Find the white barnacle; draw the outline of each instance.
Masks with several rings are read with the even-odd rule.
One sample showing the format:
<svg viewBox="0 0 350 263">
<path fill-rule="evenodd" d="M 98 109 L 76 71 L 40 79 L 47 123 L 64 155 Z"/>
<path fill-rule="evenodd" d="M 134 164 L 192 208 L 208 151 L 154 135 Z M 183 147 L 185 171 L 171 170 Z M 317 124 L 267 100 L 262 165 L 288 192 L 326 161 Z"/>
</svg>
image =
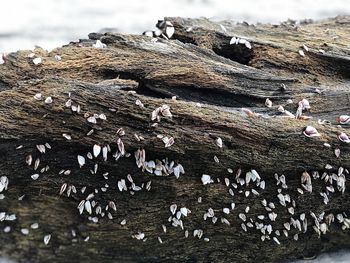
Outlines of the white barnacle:
<svg viewBox="0 0 350 263">
<path fill-rule="evenodd" d="M 285 111 L 284 107 L 281 105 L 278 107 L 278 111 L 282 113 L 286 112 Z"/>
<path fill-rule="evenodd" d="M 218 163 L 220 162 L 218 157 L 216 155 L 214 156 L 214 160 L 217 164 Z"/>
<path fill-rule="evenodd" d="M 272 102 L 268 97 L 265 102 L 265 106 L 269 108 L 273 107 L 272 106 Z"/>
<path fill-rule="evenodd" d="M 230 45 L 234 44 L 238 44 L 238 42 L 239 38 L 233 37 L 232 37 L 229 43 Z"/>
<path fill-rule="evenodd" d="M 107 47 L 107 45 L 103 43 L 99 40 L 95 40 L 97 41 L 92 45 L 95 49 L 96 48 L 102 49 Z"/>
<path fill-rule="evenodd" d="M 311 107 L 308 100 L 304 98 L 304 100 L 303 98 L 300 102 L 302 106 L 302 110 L 307 110 L 311 108 Z"/>
<path fill-rule="evenodd" d="M 99 153 L 100 155 L 101 150 L 101 146 L 100 146 L 96 144 L 93 146 L 93 154 L 95 158 L 98 157 Z"/>
<path fill-rule="evenodd" d="M 251 170 L 252 178 L 251 178 L 253 182 L 257 181 L 260 182 L 261 178 L 257 171 L 253 169 Z"/>
<path fill-rule="evenodd" d="M 185 172 L 183 166 L 180 164 L 176 165 L 173 169 L 173 172 L 176 178 L 178 179 L 181 173 L 184 174 Z"/>
<path fill-rule="evenodd" d="M 77 156 L 77 157 L 80 168 L 84 166 L 85 164 L 85 157 L 80 155 Z"/>
<path fill-rule="evenodd" d="M 145 107 L 141 101 L 142 100 L 137 99 L 135 102 L 135 104 L 141 108 L 144 108 Z"/>
<path fill-rule="evenodd" d="M 240 213 L 239 216 L 240 219 L 245 222 L 246 220 L 246 215 L 244 213 Z"/>
<path fill-rule="evenodd" d="M 171 119 L 172 115 L 170 111 L 170 107 L 167 105 L 163 104 L 162 106 L 157 108 L 152 112 L 152 116 L 151 119 L 152 121 L 157 120 L 159 121 L 160 119 L 160 115 L 164 116 L 165 117 L 170 117 Z"/>
<path fill-rule="evenodd" d="M 222 217 L 221 220 L 221 222 L 227 225 L 230 225 L 230 223 L 226 218 Z"/>
<path fill-rule="evenodd" d="M 52 96 L 51 98 L 50 96 L 46 98 L 44 102 L 47 104 L 51 104 L 53 101 Z"/>
<path fill-rule="evenodd" d="M 175 28 L 172 26 L 166 26 L 165 33 L 169 39 L 170 38 L 171 38 L 175 32 Z"/>
<path fill-rule="evenodd" d="M 224 147 L 223 146 L 223 142 L 221 138 L 219 136 L 215 141 L 216 145 L 220 148 Z"/>
<path fill-rule="evenodd" d="M 33 223 L 33 225 L 32 223 L 30 227 L 33 229 L 38 229 L 39 228 L 39 224 L 37 223 Z"/>
<path fill-rule="evenodd" d="M 177 205 L 176 204 L 172 204 L 170 207 L 170 210 L 173 215 L 175 215 L 177 209 Z"/>
<path fill-rule="evenodd" d="M 339 158 L 340 154 L 340 149 L 338 148 L 337 147 L 334 151 L 336 157 Z"/>
<path fill-rule="evenodd" d="M 293 207 L 289 207 L 288 210 L 289 213 L 293 215 L 294 215 L 294 208 Z"/>
<path fill-rule="evenodd" d="M 21 232 L 23 235 L 28 235 L 29 234 L 29 230 L 27 228 L 23 228 L 22 227 Z"/>
<path fill-rule="evenodd" d="M 348 143 L 350 143 L 350 139 L 346 133 L 342 132 L 338 132 L 338 139 L 343 142 Z"/>
<path fill-rule="evenodd" d="M 260 188 L 264 190 L 265 188 L 265 183 L 266 185 L 265 181 L 261 181 L 259 185 Z"/>
<path fill-rule="evenodd" d="M 228 187 L 230 185 L 230 181 L 229 178 L 225 178 L 224 181 L 225 181 L 225 185 Z"/>
<path fill-rule="evenodd" d="M 44 244 L 47 245 L 48 245 L 49 242 L 51 238 L 51 234 L 48 234 L 44 236 Z"/>
<path fill-rule="evenodd" d="M 163 104 L 160 108 L 160 112 L 162 115 L 162 116 L 166 117 L 170 117 L 171 119 L 172 115 L 170 111 L 170 107 L 169 106 L 164 104 L 164 106 Z"/>
<path fill-rule="evenodd" d="M 228 208 L 223 208 L 223 212 L 226 214 L 229 214 L 230 213 L 230 209 Z"/>
<path fill-rule="evenodd" d="M 35 57 L 32 61 L 34 65 L 38 65 L 42 63 L 42 58 L 38 57 L 36 59 Z"/>
<path fill-rule="evenodd" d="M 183 216 L 187 217 L 187 216 L 191 211 L 185 207 L 181 207 L 183 208 L 180 208 L 180 211 Z"/>
<path fill-rule="evenodd" d="M 141 232 L 139 232 L 133 235 L 132 236 L 132 237 L 137 239 L 138 240 L 143 240 L 145 238 L 145 234 Z"/>
<path fill-rule="evenodd" d="M 38 93 L 34 95 L 34 99 L 39 100 L 43 99 L 42 98 L 42 94 L 40 93 Z"/>
<path fill-rule="evenodd" d="M 105 114 L 102 113 L 98 115 L 98 118 L 102 120 L 107 120 L 107 118 Z"/>
<path fill-rule="evenodd" d="M 85 200 L 84 206 L 86 211 L 90 214 L 92 214 L 92 208 L 91 203 L 88 199 L 86 202 Z"/>
<path fill-rule="evenodd" d="M 327 224 L 326 223 L 322 223 L 321 225 L 320 223 L 320 230 L 322 234 L 326 234 L 326 233 L 328 229 Z"/>
<path fill-rule="evenodd" d="M 121 155 L 123 156 L 125 155 L 125 151 L 124 144 L 121 139 L 122 138 L 118 138 L 117 143 L 118 149 Z"/>
<path fill-rule="evenodd" d="M 108 206 L 109 207 L 115 211 L 117 210 L 116 205 L 114 201 L 109 201 Z"/>
<path fill-rule="evenodd" d="M 82 214 L 84 210 L 85 200 L 80 200 L 82 201 L 78 204 L 77 209 L 78 209 L 80 214 Z"/>
<path fill-rule="evenodd" d="M 122 191 L 124 190 L 127 191 L 126 183 L 124 179 L 120 179 L 122 180 L 119 180 L 117 184 L 118 186 L 119 191 L 123 192 Z"/>
<path fill-rule="evenodd" d="M 62 195 L 65 191 L 67 187 L 67 183 L 66 183 L 62 184 L 62 185 L 60 189 L 59 195 Z"/>
<path fill-rule="evenodd" d="M 87 121 L 90 123 L 96 124 L 97 122 L 96 117 L 95 116 L 91 116 L 87 118 Z"/>
<path fill-rule="evenodd" d="M 31 178 L 34 180 L 37 180 L 39 178 L 39 174 L 34 174 L 32 176 L 31 174 Z"/>
<path fill-rule="evenodd" d="M 28 166 L 29 166 L 33 163 L 32 162 L 33 159 L 31 154 L 30 154 L 26 156 L 26 160 L 25 160 Z"/>
<path fill-rule="evenodd" d="M 7 177 L 8 176 L 1 176 L 0 179 L 0 194 L 3 190 L 7 190 L 8 185 L 9 181 Z"/>
<path fill-rule="evenodd" d="M 174 139 L 173 137 L 167 138 L 169 137 L 165 136 L 162 138 L 162 140 L 164 143 L 166 148 L 172 146 L 174 143 Z"/>
<path fill-rule="evenodd" d="M 209 184 L 214 182 L 211 178 L 211 176 L 209 175 L 203 174 L 201 178 L 201 180 L 203 184 L 204 185 Z"/>
<path fill-rule="evenodd" d="M 320 135 L 317 130 L 314 127 L 310 126 L 306 126 L 308 127 L 304 128 L 303 133 L 306 137 L 319 137 Z"/>
<path fill-rule="evenodd" d="M 252 47 L 250 42 L 248 40 L 241 38 L 239 38 L 238 41 L 239 44 L 244 44 L 248 49 L 252 49 L 250 48 Z"/>
<path fill-rule="evenodd" d="M 62 136 L 68 140 L 69 142 L 72 138 L 72 136 L 70 136 L 70 135 L 66 133 L 62 133 Z"/>
<path fill-rule="evenodd" d="M 277 214 L 273 212 L 272 212 L 268 214 L 269 218 L 271 221 L 275 221 L 277 217 Z"/>
<path fill-rule="evenodd" d="M 279 199 L 280 203 L 282 206 L 286 206 L 286 201 L 284 195 L 280 193 L 280 194 L 277 195 L 278 199 Z"/>
<path fill-rule="evenodd" d="M 342 115 L 340 116 L 336 119 L 340 124 L 350 124 L 350 116 L 348 115 Z"/>
<path fill-rule="evenodd" d="M 107 161 L 108 155 L 107 157 L 108 153 L 108 150 L 109 146 L 105 146 L 102 148 L 102 152 L 103 160 L 106 161 Z"/>
<path fill-rule="evenodd" d="M 290 228 L 290 224 L 291 223 L 287 222 L 285 224 L 284 222 L 284 226 L 289 232 Z"/>
<path fill-rule="evenodd" d="M 16 220 L 16 215 L 14 214 L 8 215 L 10 214 L 6 215 L 5 220 L 8 221 L 12 221 Z"/>
<path fill-rule="evenodd" d="M 273 240 L 279 245 L 280 245 L 280 241 L 276 238 L 278 237 L 273 237 Z"/>
<path fill-rule="evenodd" d="M 36 145 L 37 148 L 40 153 L 45 153 L 46 151 L 46 149 L 44 145 Z"/>
</svg>

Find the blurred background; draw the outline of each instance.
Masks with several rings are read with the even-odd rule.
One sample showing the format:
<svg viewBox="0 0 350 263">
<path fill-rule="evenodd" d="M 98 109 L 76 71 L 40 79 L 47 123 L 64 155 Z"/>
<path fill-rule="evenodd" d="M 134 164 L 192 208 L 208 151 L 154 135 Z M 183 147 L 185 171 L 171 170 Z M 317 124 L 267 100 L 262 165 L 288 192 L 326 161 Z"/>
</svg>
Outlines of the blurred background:
<svg viewBox="0 0 350 263">
<path fill-rule="evenodd" d="M 245 0 L 238 1 L 234 0 L 130 0 L 124 1 L 120 0 L 1 0 L 0 33 L 0 52 L 8 52 L 20 49 L 32 49 L 36 44 L 48 50 L 80 38 L 86 38 L 88 33 L 107 29 L 120 32 L 139 34 L 148 29 L 153 29 L 157 20 L 167 16 L 199 17 L 204 16 L 215 20 L 228 19 L 253 23 L 261 22 L 276 23 L 289 19 L 320 19 L 343 14 L 350 14 L 350 2 L 346 0 Z"/>
<path fill-rule="evenodd" d="M 146 30 L 153 29 L 158 19 L 162 19 L 166 16 L 199 17 L 206 17 L 215 20 L 229 19 L 240 22 L 245 21 L 249 23 L 270 23 L 275 24 L 290 19 L 296 20 L 307 19 L 317 20 L 340 15 L 350 14 L 350 0 L 240 0 L 144 0 L 31 0 L 1 0 L 0 31 L 0 52 L 12 52 L 21 49 L 31 49 L 37 45 L 49 50 L 80 38 L 86 38 L 89 32 L 110 31 L 139 34 Z M 345 251 L 324 255 L 311 262 L 326 263 L 350 263 L 350 253 Z M 14 262 L 0 256 L 0 263 L 7 262 Z M 296 261 L 300 263 L 305 261 Z"/>
</svg>

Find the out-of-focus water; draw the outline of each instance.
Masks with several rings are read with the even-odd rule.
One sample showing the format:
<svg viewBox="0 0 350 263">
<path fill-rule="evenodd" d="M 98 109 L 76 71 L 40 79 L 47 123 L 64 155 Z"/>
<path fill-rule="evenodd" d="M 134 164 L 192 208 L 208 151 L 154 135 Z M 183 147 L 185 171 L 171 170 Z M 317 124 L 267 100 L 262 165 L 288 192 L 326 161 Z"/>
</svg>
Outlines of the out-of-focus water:
<svg viewBox="0 0 350 263">
<path fill-rule="evenodd" d="M 348 251 L 340 251 L 338 252 L 325 254 L 321 255 L 317 258 L 313 260 L 299 260 L 292 263 L 349 263 L 350 261 L 350 252 Z"/>
<path fill-rule="evenodd" d="M 22 49 L 31 49 L 36 45 L 49 49 L 86 37 L 88 33 L 100 31 L 102 29 L 112 29 L 116 31 L 128 33 L 141 33 L 146 30 L 153 29 L 157 20 L 167 16 L 198 17 L 202 16 L 215 19 L 231 19 L 237 21 L 246 21 L 250 23 L 262 22 L 267 23 L 277 23 L 289 19 L 320 19 L 345 14 L 350 14 L 350 0 L 240 0 L 142 0 L 31 0 L 1 0 L 0 31 L 0 52 L 10 52 Z M 350 252 L 341 252 L 322 255 L 315 260 L 299 261 L 294 263 L 314 262 L 321 263 L 350 263 Z M 0 263 L 14 263 L 14 262 L 0 256 Z M 0 233 L 0 237 L 5 233 Z"/>
<path fill-rule="evenodd" d="M 80 38 L 86 38 L 88 33 L 98 31 L 103 28 L 110 28 L 129 33 L 140 33 L 148 29 L 153 29 L 155 22 L 165 16 L 198 17 L 202 16 L 220 19 L 232 19 L 238 21 L 246 21 L 251 23 L 262 22 L 268 22 L 277 23 L 289 19 L 299 19 L 310 18 L 317 19 L 344 14 L 350 14 L 350 4 L 348 0 L 234 0 L 125 0 L 13 0 L 1 0 L 0 31 L 0 51 L 15 51 L 19 49 L 31 49 L 35 45 L 39 45 L 45 48 L 50 49 Z"/>
</svg>

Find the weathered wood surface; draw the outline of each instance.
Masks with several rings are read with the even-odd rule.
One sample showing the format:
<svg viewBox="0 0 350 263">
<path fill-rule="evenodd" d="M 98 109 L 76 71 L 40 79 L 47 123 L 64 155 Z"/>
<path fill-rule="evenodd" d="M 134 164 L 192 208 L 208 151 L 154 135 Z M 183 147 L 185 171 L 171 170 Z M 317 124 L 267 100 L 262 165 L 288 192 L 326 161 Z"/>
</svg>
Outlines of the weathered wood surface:
<svg viewBox="0 0 350 263">
<path fill-rule="evenodd" d="M 110 34 L 91 34 L 89 40 L 83 40 L 48 52 L 39 48 L 32 51 L 21 51 L 8 55 L 0 69 L 0 127 L 1 145 L 0 176 L 7 176 L 9 180 L 8 190 L 3 192 L 5 198 L 0 201 L 0 212 L 15 213 L 17 220 L 0 222 L 1 229 L 11 225 L 11 232 L 0 234 L 0 254 L 25 262 L 64 262 L 68 261 L 111 262 L 280 262 L 285 260 L 313 256 L 321 252 L 350 247 L 350 234 L 337 219 L 320 238 L 313 229 L 314 219 L 309 215 L 350 213 L 349 191 L 340 194 L 334 182 L 335 193 L 329 193 L 330 202 L 325 205 L 320 194 L 331 184 L 312 178 L 313 192 L 301 194 L 297 191 L 303 171 L 336 174 L 339 167 L 350 168 L 350 145 L 338 140 L 337 132 L 350 133 L 346 125 L 338 125 L 336 117 L 349 113 L 350 41 L 350 17 L 338 17 L 321 22 L 305 24 L 285 23 L 277 26 L 236 24 L 227 21 L 216 23 L 201 19 L 166 18 L 175 25 L 175 33 L 171 40 L 159 39 L 155 41 L 145 36 Z M 136 167 L 134 153 L 139 148 L 145 149 L 147 161 L 167 158 L 183 165 L 185 172 L 177 180 L 174 175 L 158 177 Z M 89 221 L 87 211 L 80 216 L 77 205 L 98 188 L 93 199 L 104 208 L 110 200 L 115 202 L 117 211 L 112 211 L 113 219 L 100 218 L 97 224 Z M 248 171 L 254 168 L 267 183 L 264 190 L 253 184 L 240 186 L 236 189 L 225 185 L 224 178 L 229 178 L 231 183 L 236 182 L 235 173 L 241 167 L 243 179 Z M 247 206 L 251 207 L 246 217 L 273 227 L 271 239 L 262 242 L 260 230 L 248 227 L 248 232 L 242 231 L 239 214 L 244 212 Z M 88 161 L 80 170 L 76 155 L 86 155 L 95 144 L 104 145 L 109 144 L 112 150 L 105 162 L 101 156 Z M 276 185 L 275 173 L 286 176 L 288 188 L 281 191 L 297 203 L 294 215 L 279 203 L 277 195 L 281 185 Z M 286 118 L 277 108 L 281 105 L 294 114 L 301 99 L 308 99 L 312 108 L 304 114 L 314 117 L 308 120 Z M 191 213 L 183 219 L 184 229 L 172 227 L 168 219 L 171 214 L 169 208 L 172 204 L 190 209 Z M 283 233 L 284 225 L 292 217 L 297 220 L 302 213 L 306 214 L 308 229 L 305 234 L 292 227 L 287 238 Z M 130 173 L 136 184 L 144 188 L 132 194 L 118 191 L 117 181 L 126 178 Z M 169 105 L 172 118 L 162 117 L 157 127 L 152 127 L 151 112 L 163 104 Z M 130 157 L 122 157 L 116 162 L 111 154 L 117 150 L 118 128 L 124 128 L 125 134 L 121 138 Z M 260 201 L 264 199 L 275 204 L 276 221 L 272 222 Z M 252 48 L 228 44 L 233 36 L 244 37 L 251 42 Z M 322 137 L 308 138 L 301 133 L 308 124 L 315 127 Z M 87 123 L 86 114 L 106 114 L 106 120 L 97 120 L 97 124 Z M 76 186 L 77 193 L 58 195 L 63 183 Z M 41 160 L 38 170 L 26 164 L 25 159 L 29 154 Z M 158 134 L 174 137 L 175 143 L 166 149 Z M 53 97 L 53 103 L 47 104 L 32 97 L 37 93 Z M 213 225 L 211 218 L 202 219 L 208 208 L 212 208 L 219 220 Z M 74 105 L 80 105 L 81 110 L 79 114 L 66 107 L 69 92 Z M 53 147 L 41 155 L 35 146 L 47 142 Z M 203 185 L 201 181 L 202 174 L 210 174 L 216 183 Z M 46 165 L 50 167 L 36 181 L 30 177 Z M 36 66 L 28 56 L 33 51 L 43 62 Z M 108 46 L 102 49 L 91 47 L 98 38 Z M 145 233 L 146 240 L 142 241 L 130 237 L 139 231 Z M 223 213 L 223 207 L 230 207 L 233 201 L 237 206 L 228 215 Z M 203 229 L 202 239 L 192 236 L 195 229 Z M 241 112 L 242 106 L 256 113 L 251 117 Z M 309 48 L 304 58 L 298 52 L 304 44 Z M 48 245 L 42 243 L 45 234 L 53 235 Z M 95 163 L 100 164 L 96 175 L 89 173 Z M 219 148 L 215 143 L 217 136 L 223 139 L 223 147 Z M 245 191 L 258 190 L 259 197 L 252 193 L 246 198 Z M 265 106 L 266 97 L 274 103 L 270 109 Z M 39 229 L 32 230 L 29 225 L 39 222 Z M 58 174 L 63 169 L 72 171 L 69 175 Z M 144 187 L 148 181 L 152 181 L 150 192 Z M 135 104 L 137 98 L 144 104 L 144 109 Z M 30 230 L 28 236 L 21 233 L 22 227 Z M 340 148 L 340 157 L 335 157 L 334 150 Z M 72 136 L 71 140 L 64 139 L 63 132 Z M 106 184 L 110 185 L 105 193 L 100 190 Z M 327 124 L 319 124 L 318 119 L 327 120 Z M 108 181 L 101 175 L 109 171 Z M 266 215 L 264 220 L 257 219 L 257 215 Z M 167 232 L 163 233 L 162 224 L 167 225 Z M 221 222 L 221 218 L 226 218 L 230 225 Z M 63 60 L 57 61 L 54 55 L 60 55 Z M 281 244 L 274 243 L 273 237 L 277 237 Z M 134 134 L 145 139 L 138 142 Z M 185 239 L 184 230 L 189 231 L 189 237 Z M 234 196 L 229 195 L 229 188 L 233 188 Z M 73 238 L 71 230 L 76 230 L 77 236 Z M 327 164 L 333 165 L 333 169 L 325 169 Z M 87 187 L 84 194 L 80 192 L 83 186 Z M 214 162 L 214 156 L 218 157 L 220 163 Z M 298 233 L 298 242 L 292 238 Z M 86 135 L 93 128 L 95 133 Z M 127 224 L 119 224 L 125 218 Z"/>
</svg>

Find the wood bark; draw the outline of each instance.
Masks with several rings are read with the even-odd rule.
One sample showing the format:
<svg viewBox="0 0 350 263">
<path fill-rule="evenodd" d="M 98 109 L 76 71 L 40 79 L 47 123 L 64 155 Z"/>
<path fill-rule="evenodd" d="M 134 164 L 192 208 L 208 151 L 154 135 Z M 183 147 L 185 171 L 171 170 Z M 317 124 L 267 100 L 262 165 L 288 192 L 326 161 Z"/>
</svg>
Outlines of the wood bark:
<svg viewBox="0 0 350 263">
<path fill-rule="evenodd" d="M 349 85 L 350 71 L 350 17 L 344 16 L 317 22 L 296 23 L 291 21 L 276 25 L 251 25 L 227 21 L 215 22 L 204 19 L 165 18 L 175 26 L 175 34 L 170 40 L 134 35 L 92 33 L 88 38 L 48 52 L 40 48 L 8 54 L 0 68 L 0 175 L 9 178 L 9 184 L 0 203 L 0 212 L 17 215 L 15 221 L 0 221 L 0 228 L 11 227 L 10 233 L 0 233 L 0 254 L 22 262 L 203 262 L 277 262 L 318 255 L 322 252 L 350 247 L 350 233 L 337 218 L 329 227 L 329 231 L 319 236 L 313 229 L 315 222 L 310 213 L 321 215 L 320 224 L 324 222 L 327 215 L 350 215 L 349 191 L 339 192 L 334 181 L 334 194 L 328 188 L 331 184 L 314 177 L 315 173 L 337 174 L 340 167 L 344 168 L 344 177 L 349 178 L 350 158 L 349 144 L 339 141 L 337 133 L 344 132 L 350 135 L 349 126 L 339 124 L 335 119 L 341 115 L 350 115 Z M 167 159 L 181 164 L 186 172 L 178 177 L 152 175 L 136 166 L 134 154 L 138 149 L 145 149 L 147 161 Z M 90 215 L 85 210 L 81 216 L 76 206 L 94 192 L 93 200 L 104 209 L 112 200 L 117 206 L 95 223 L 88 219 Z M 234 186 L 236 173 L 241 168 L 243 179 L 253 168 L 267 184 L 264 190 L 254 184 Z M 302 98 L 309 100 L 311 109 L 303 113 L 313 118 L 308 120 L 288 118 L 278 110 L 280 106 L 294 114 Z M 172 204 L 190 209 L 191 213 L 182 217 L 184 230 L 168 221 Z M 308 230 L 304 233 L 292 226 L 287 238 L 283 232 L 285 223 L 302 215 L 306 216 Z M 95 144 L 112 148 L 106 161 L 100 156 L 91 160 L 86 157 Z M 169 105 L 172 117 L 162 117 L 156 127 L 151 119 L 152 111 L 163 105 Z M 306 171 L 311 175 L 313 191 L 300 194 L 301 174 Z M 273 231 L 265 241 L 261 240 L 262 232 L 256 229 L 256 222 L 273 226 Z M 129 157 L 125 156 L 116 161 L 111 155 L 118 150 L 117 139 L 122 140 Z M 306 126 L 314 126 L 322 136 L 309 138 L 302 134 Z M 246 39 L 253 45 L 250 49 L 241 44 L 229 44 L 233 36 Z M 39 169 L 35 170 L 26 164 L 27 155 L 40 159 Z M 279 204 L 278 191 L 291 195 L 286 207 Z M 64 183 L 77 189 L 76 193 L 58 195 Z M 176 143 L 167 148 L 158 135 L 173 137 Z M 96 125 L 86 120 L 94 114 L 105 114 L 107 120 L 97 119 Z M 132 191 L 127 177 L 129 173 L 142 191 Z M 81 108 L 80 113 L 73 112 L 66 104 L 69 99 Z M 202 174 L 209 174 L 214 182 L 204 186 L 201 181 Z M 288 188 L 284 190 L 275 178 L 284 174 Z M 213 223 L 212 218 L 202 219 L 211 207 L 218 221 Z M 117 182 L 126 179 L 128 191 L 119 191 Z M 264 199 L 276 206 L 269 212 L 260 202 Z M 35 147 L 46 143 L 52 147 L 43 154 Z M 79 169 L 77 155 L 84 155 L 87 163 Z M 101 49 L 91 46 L 99 39 L 108 46 Z M 31 52 L 42 59 L 42 63 L 34 66 Z M 251 221 L 254 226 L 245 232 L 241 225 Z M 146 234 L 142 241 L 131 237 L 139 232 Z M 319 193 L 327 193 L 330 200 L 326 205 Z M 193 231 L 204 230 L 201 238 L 193 237 Z M 270 109 L 264 105 L 267 97 L 274 103 Z M 46 246 L 42 238 L 51 233 L 50 241 Z M 289 211 L 293 200 L 296 204 L 293 216 Z M 278 215 L 274 222 L 267 215 L 272 212 Z M 218 137 L 224 142 L 221 149 L 215 142 Z M 125 129 L 125 136 L 117 135 L 118 128 Z M 33 99 L 36 93 L 42 93 L 43 100 Z M 239 213 L 246 214 L 247 222 L 240 220 Z M 253 116 L 245 114 L 242 108 L 252 110 Z M 41 174 L 36 181 L 30 177 L 35 173 Z M 49 104 L 43 102 L 49 95 L 53 101 Z M 39 223 L 39 229 L 29 228 L 35 222 Z M 28 236 L 21 233 L 23 228 L 29 229 Z M 230 208 L 230 214 L 223 213 L 223 208 Z M 98 167 L 96 174 L 91 173 L 97 163 Z M 151 180 L 151 190 L 144 189 Z M 299 55 L 299 50 L 304 50 L 305 56 Z M 50 167 L 47 171 L 39 172 L 46 166 Z M 139 99 L 144 107 L 135 104 Z M 61 135 L 70 134 L 71 140 Z M 108 180 L 102 175 L 108 171 Z M 339 148 L 341 156 L 334 154 Z M 231 181 L 226 187 L 225 178 Z M 162 224 L 168 229 L 164 234 Z M 232 201 L 236 207 L 231 210 Z M 278 238 L 280 246 L 273 238 Z"/>
</svg>

